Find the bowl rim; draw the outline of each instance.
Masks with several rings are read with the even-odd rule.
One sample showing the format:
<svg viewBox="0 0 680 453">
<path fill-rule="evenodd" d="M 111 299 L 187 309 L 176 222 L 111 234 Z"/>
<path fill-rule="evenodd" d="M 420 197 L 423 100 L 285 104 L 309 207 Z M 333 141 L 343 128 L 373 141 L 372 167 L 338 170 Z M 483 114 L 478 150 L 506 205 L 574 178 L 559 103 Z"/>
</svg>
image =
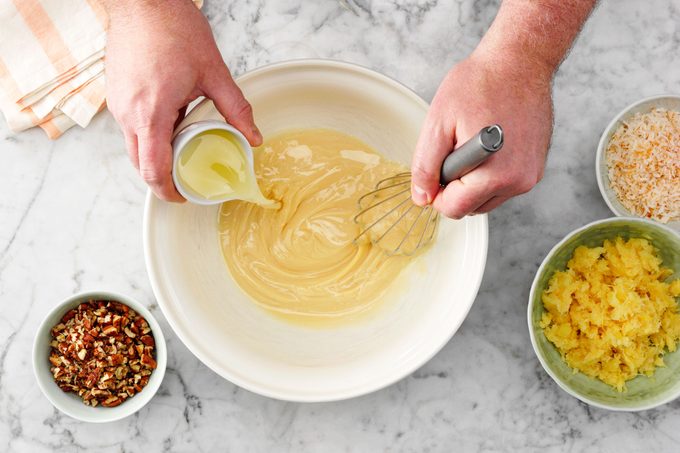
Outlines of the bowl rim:
<svg viewBox="0 0 680 453">
<path fill-rule="evenodd" d="M 488 214 L 481 214 L 476 216 L 482 222 L 481 226 L 484 230 L 482 243 L 479 244 L 482 260 L 479 273 L 475 281 L 470 282 L 475 294 L 465 311 L 465 315 L 460 318 L 456 324 L 452 324 L 450 330 L 440 343 L 432 347 L 430 352 L 384 381 L 372 382 L 366 385 L 342 391 L 324 394 L 323 396 L 313 395 L 267 387 L 243 378 L 219 365 L 196 350 L 187 339 L 182 330 L 178 328 L 172 317 L 166 315 L 166 319 L 175 334 L 197 359 L 217 374 L 231 383 L 241 388 L 266 397 L 284 401 L 303 403 L 328 402 L 345 400 L 369 394 L 387 387 L 410 375 L 434 357 L 451 339 L 465 320 L 478 294 L 484 274 L 488 252 Z M 235 79 L 237 83 L 265 72 L 295 67 L 305 68 L 318 66 L 352 71 L 376 79 L 393 87 L 406 95 L 426 109 L 430 106 L 413 90 L 395 79 L 362 65 L 332 59 L 312 58 L 301 58 L 267 64 L 256 68 L 241 75 Z M 144 210 L 143 229 L 145 264 L 153 292 L 164 315 L 167 308 L 164 301 L 166 292 L 163 288 L 152 264 L 151 242 L 150 237 L 151 228 L 149 213 L 156 196 L 148 189 Z M 203 100 L 193 108 L 196 108 L 206 100 Z"/>
<path fill-rule="evenodd" d="M 671 393 L 665 398 L 656 402 L 633 407 L 623 407 L 613 406 L 593 400 L 575 391 L 562 382 L 561 378 L 552 372 L 545 358 L 539 351 L 532 321 L 532 312 L 539 279 L 544 269 L 560 248 L 574 236 L 595 226 L 610 223 L 627 223 L 631 222 L 644 224 L 650 227 L 660 229 L 680 240 L 680 233 L 669 227 L 658 222 L 638 217 L 615 217 L 596 220 L 577 228 L 568 233 L 565 237 L 552 247 L 543 260 L 535 273 L 529 293 L 527 308 L 527 324 L 533 351 L 545 371 L 562 390 L 581 401 L 591 406 L 617 412 L 635 412 L 647 410 L 669 403 L 680 396 L 680 386 L 675 393 Z"/>
<path fill-rule="evenodd" d="M 167 347 L 161 327 L 155 318 L 145 306 L 135 299 L 116 292 L 105 290 L 90 290 L 79 292 L 63 299 L 56 305 L 49 309 L 43 318 L 35 332 L 32 350 L 32 362 L 33 372 L 41 392 L 54 407 L 63 413 L 77 420 L 93 423 L 106 423 L 120 420 L 141 410 L 154 396 L 158 390 L 163 380 L 167 364 Z M 41 375 L 38 368 L 39 361 L 47 361 L 49 349 L 46 356 L 44 351 L 39 350 L 38 338 L 53 327 L 48 321 L 56 313 L 64 312 L 92 298 L 117 301 L 126 305 L 140 314 L 146 319 L 153 333 L 156 346 L 156 356 L 157 368 L 151 373 L 158 375 L 152 382 L 151 378 L 144 388 L 147 392 L 141 392 L 133 396 L 137 402 L 142 401 L 141 405 L 137 407 L 130 405 L 128 410 L 121 410 L 117 415 L 113 412 L 107 413 L 103 411 L 92 417 L 83 412 L 74 412 L 62 406 L 50 396 L 47 386 L 52 385 L 58 389 L 52 378 L 49 385 Z M 125 402 L 118 407 L 125 408 Z M 92 409 L 102 408 L 100 406 Z"/>
<path fill-rule="evenodd" d="M 601 171 L 605 157 L 605 148 L 608 141 L 607 137 L 623 118 L 633 109 L 644 103 L 666 99 L 674 99 L 680 102 L 680 94 L 664 93 L 646 97 L 633 102 L 624 107 L 607 125 L 604 129 L 600 137 L 596 151 L 595 167 L 596 179 L 599 190 L 601 195 L 611 212 L 618 217 L 623 217 L 643 219 L 652 221 L 660 225 L 667 225 L 653 219 L 648 219 L 629 211 L 623 206 L 620 208 L 615 205 L 607 192 L 607 188 L 611 190 L 608 177 L 604 171 Z"/>
</svg>

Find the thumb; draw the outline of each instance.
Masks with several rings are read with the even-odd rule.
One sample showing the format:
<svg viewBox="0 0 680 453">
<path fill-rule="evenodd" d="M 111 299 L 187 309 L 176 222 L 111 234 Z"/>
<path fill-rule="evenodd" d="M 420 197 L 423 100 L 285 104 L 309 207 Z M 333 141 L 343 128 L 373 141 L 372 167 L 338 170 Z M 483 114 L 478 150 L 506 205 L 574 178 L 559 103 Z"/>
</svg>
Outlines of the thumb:
<svg viewBox="0 0 680 453">
<path fill-rule="evenodd" d="M 223 70 L 218 71 L 210 78 L 206 80 L 203 89 L 206 96 L 212 99 L 217 109 L 227 122 L 232 125 L 241 132 L 252 146 L 259 146 L 262 142 L 262 136 L 254 121 L 252 107 L 234 81 L 227 67 L 223 65 Z"/>
<path fill-rule="evenodd" d="M 412 183 L 411 187 L 412 199 L 415 204 L 421 206 L 433 202 L 440 189 L 440 173 L 442 164 L 445 158 L 451 151 L 454 145 L 455 126 L 446 127 L 442 120 L 442 115 L 436 114 L 431 107 L 421 130 L 412 161 Z"/>
</svg>

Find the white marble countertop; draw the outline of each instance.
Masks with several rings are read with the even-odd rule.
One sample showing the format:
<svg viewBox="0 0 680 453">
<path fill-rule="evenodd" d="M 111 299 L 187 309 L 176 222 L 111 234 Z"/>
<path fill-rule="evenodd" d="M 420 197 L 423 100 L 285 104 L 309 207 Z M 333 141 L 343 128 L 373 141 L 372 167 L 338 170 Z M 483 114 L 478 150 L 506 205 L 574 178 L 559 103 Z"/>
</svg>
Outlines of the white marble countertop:
<svg viewBox="0 0 680 453">
<path fill-rule="evenodd" d="M 680 92 L 680 8 L 672 0 L 604 0 L 587 25 L 555 81 L 556 130 L 544 180 L 531 193 L 510 202 L 491 214 L 488 264 L 481 290 L 467 319 L 449 344 L 431 361 L 408 378 L 374 394 L 342 402 L 323 404 L 294 404 L 267 399 L 235 387 L 201 364 L 173 334 L 154 300 L 144 267 L 141 228 L 145 188 L 128 161 L 121 136 L 110 114 L 100 114 L 86 130 L 73 129 L 56 142 L 49 141 L 40 130 L 14 135 L 0 122 L 0 402 L 0 452 L 87 451 L 104 452 L 137 451 L 395 451 L 412 452 L 465 451 L 680 451 L 680 401 L 643 413 L 614 413 L 587 407 L 558 388 L 541 367 L 532 350 L 526 325 L 526 300 L 533 274 L 550 247 L 572 229 L 610 214 L 597 189 L 594 170 L 595 148 L 602 129 L 618 110 L 641 97 L 664 92 Z M 498 1 L 449 0 L 372 0 L 208 1 L 204 8 L 231 69 L 236 75 L 268 62 L 297 57 L 326 57 L 359 63 L 392 76 L 430 100 L 445 71 L 472 50 L 497 11 Z M 129 294 L 147 304 L 161 323 L 168 340 L 169 364 L 163 385 L 155 398 L 139 414 L 108 425 L 83 424 L 57 412 L 38 389 L 31 369 L 31 349 L 35 329 L 47 310 L 58 300 L 80 290 L 105 287 Z"/>
</svg>

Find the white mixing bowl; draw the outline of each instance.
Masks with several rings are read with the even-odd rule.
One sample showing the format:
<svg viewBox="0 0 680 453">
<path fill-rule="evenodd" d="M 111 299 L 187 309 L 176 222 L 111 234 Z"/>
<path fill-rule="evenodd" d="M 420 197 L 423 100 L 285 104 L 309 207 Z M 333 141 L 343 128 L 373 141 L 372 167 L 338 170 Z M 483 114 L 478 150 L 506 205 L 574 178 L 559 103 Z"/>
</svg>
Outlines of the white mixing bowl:
<svg viewBox="0 0 680 453">
<path fill-rule="evenodd" d="M 294 401 L 326 401 L 343 399 L 369 393 L 395 382 L 419 368 L 445 345 L 464 320 L 476 296 L 482 277 L 487 254 L 488 232 L 487 216 L 481 215 L 458 221 L 442 219 L 436 244 L 400 275 L 377 314 L 355 323 L 324 328 L 310 328 L 277 319 L 251 302 L 230 277 L 218 244 L 217 221 L 218 207 L 161 202 L 149 193 L 145 208 L 144 239 L 146 263 L 153 289 L 164 314 L 180 339 L 203 363 L 228 380 L 244 388 L 269 397 Z M 332 128 L 356 136 L 392 159 L 408 164 L 428 107 L 427 103 L 401 84 L 368 69 L 344 63 L 324 60 L 299 60 L 264 67 L 239 77 L 238 83 L 253 106 L 257 123 L 265 136 L 293 128 Z M 210 101 L 197 105 L 180 127 L 197 120 L 221 118 Z"/>
</svg>

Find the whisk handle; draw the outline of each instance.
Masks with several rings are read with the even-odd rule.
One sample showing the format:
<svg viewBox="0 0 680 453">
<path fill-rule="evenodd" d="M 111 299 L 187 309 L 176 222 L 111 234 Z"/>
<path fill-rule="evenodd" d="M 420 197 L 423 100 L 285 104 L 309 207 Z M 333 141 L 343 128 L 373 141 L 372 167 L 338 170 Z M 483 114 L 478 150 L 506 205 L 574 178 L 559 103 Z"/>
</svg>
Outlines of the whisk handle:
<svg viewBox="0 0 680 453">
<path fill-rule="evenodd" d="M 476 135 L 446 157 L 441 168 L 440 184 L 444 186 L 471 171 L 479 165 L 503 146 L 503 131 L 500 125 L 495 124 L 484 128 Z"/>
</svg>

